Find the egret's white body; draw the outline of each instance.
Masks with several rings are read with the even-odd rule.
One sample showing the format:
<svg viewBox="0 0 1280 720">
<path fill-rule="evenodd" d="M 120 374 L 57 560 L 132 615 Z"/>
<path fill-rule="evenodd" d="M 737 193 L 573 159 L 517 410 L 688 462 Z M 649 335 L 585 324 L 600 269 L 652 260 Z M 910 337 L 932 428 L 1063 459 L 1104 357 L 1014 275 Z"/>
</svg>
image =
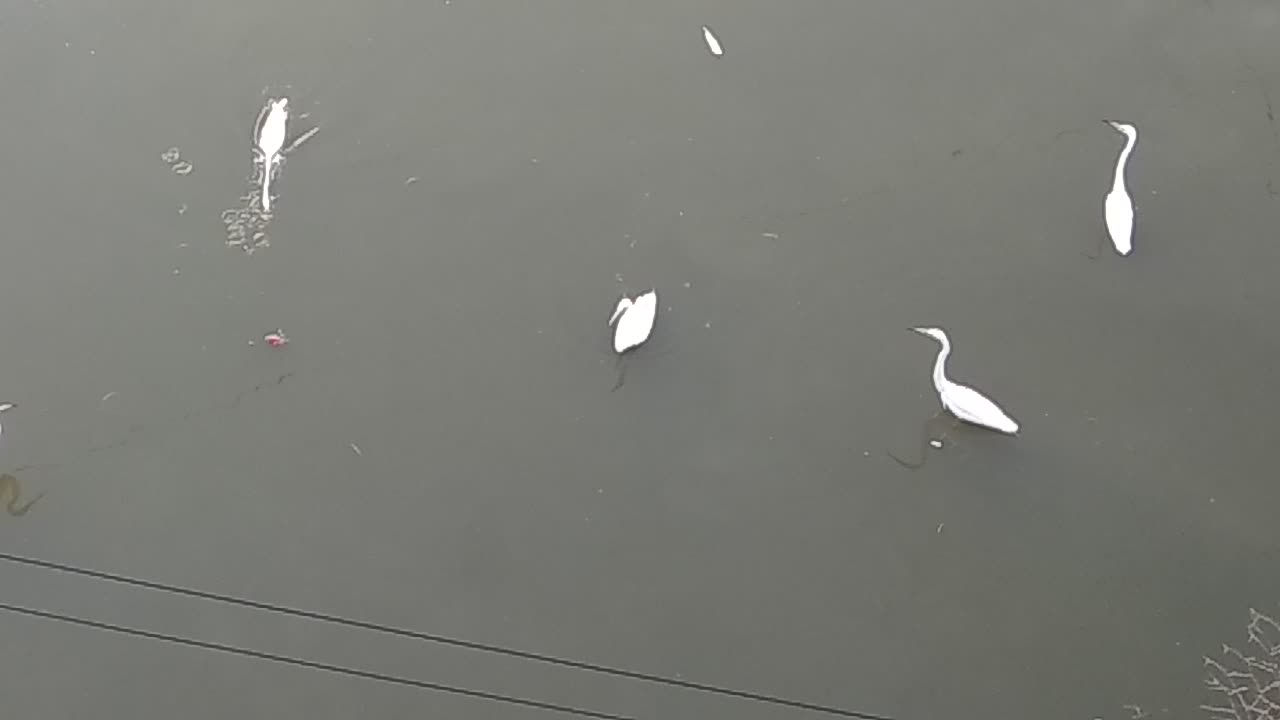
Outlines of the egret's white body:
<svg viewBox="0 0 1280 720">
<path fill-rule="evenodd" d="M 256 140 L 257 148 L 261 155 L 263 166 L 262 189 L 262 205 L 264 211 L 270 211 L 270 202 L 269 185 L 274 165 L 278 162 L 285 141 L 288 113 L 288 98 L 270 101 L 267 116 L 260 126 Z"/>
<path fill-rule="evenodd" d="M 13 403 L 4 402 L 0 404 L 0 413 L 5 412 L 17 406 Z M 2 426 L 0 426 L 0 433 L 4 432 Z"/>
<path fill-rule="evenodd" d="M 651 290 L 638 296 L 634 300 L 623 297 L 619 302 L 609 322 L 610 327 L 616 324 L 613 341 L 615 352 L 621 354 L 644 343 L 650 335 L 655 322 L 657 307 L 657 297 L 656 290 Z"/>
<path fill-rule="evenodd" d="M 702 29 L 705 41 L 709 50 L 713 56 L 719 57 L 723 55 L 723 49 L 718 39 L 708 26 L 704 25 Z"/>
<path fill-rule="evenodd" d="M 1130 124 L 1111 121 L 1104 121 L 1126 137 L 1126 143 L 1117 160 L 1112 187 L 1105 199 L 1104 206 L 1105 221 L 1108 233 L 1117 252 L 1122 255 L 1128 255 L 1132 250 L 1132 236 L 1134 220 L 1133 202 L 1126 188 L 1125 175 L 1127 163 L 1138 138 L 1136 127 Z"/>
<path fill-rule="evenodd" d="M 944 409 L 953 414 L 957 419 L 1008 434 L 1016 434 L 1019 429 L 1019 424 L 994 402 L 972 388 L 953 382 L 946 377 L 945 370 L 946 363 L 951 351 L 951 344 L 947 335 L 941 328 L 918 327 L 911 330 L 936 339 L 941 346 L 932 370 L 932 380 Z"/>
</svg>

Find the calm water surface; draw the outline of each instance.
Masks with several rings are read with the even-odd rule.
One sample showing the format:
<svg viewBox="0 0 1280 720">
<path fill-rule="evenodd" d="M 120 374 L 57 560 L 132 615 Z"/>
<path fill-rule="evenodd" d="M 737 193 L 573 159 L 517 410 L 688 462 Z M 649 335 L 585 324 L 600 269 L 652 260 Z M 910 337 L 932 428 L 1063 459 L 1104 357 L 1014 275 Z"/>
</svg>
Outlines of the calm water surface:
<svg viewBox="0 0 1280 720">
<path fill-rule="evenodd" d="M 19 478 L 23 500 L 46 493 L 24 517 L 0 514 L 0 549 L 37 557 L 626 668 L 900 718 L 1206 718 L 1203 655 L 1245 644 L 1249 610 L 1280 611 L 1280 488 L 1275 469 L 1280 229 L 1280 5 L 1262 0 L 889 2 L 309 2 L 13 2 L 0 15 L 6 99 L 1 136 L 0 399 L 19 404 L 5 415 L 0 470 Z M 12 718 L 436 717 L 521 719 L 545 714 L 1 613 L 0 694 Z M 0 601 L 160 632 L 644 718 L 803 718 L 813 714 L 387 638 L 0 563 Z M 936 401 L 927 375 L 936 347 L 907 326 L 943 325 L 956 343 L 951 375 L 992 394 L 1023 423 L 1020 438 L 958 428 L 918 472 L 899 468 L 883 451 L 912 452 Z M 290 97 L 292 135 L 317 127 L 278 175 L 267 246 L 251 254 L 229 247 L 221 215 L 254 190 L 250 132 L 267 96 Z M 1128 173 L 1138 215 L 1134 255 L 1092 259 L 1113 162 L 1123 142 L 1101 119 L 1135 122 L 1142 134 Z M 663 301 L 655 336 L 631 358 L 619 391 L 605 323 L 618 296 L 655 286 Z M 161 155 L 175 146 L 192 172 L 177 175 Z M 700 27 L 714 27 L 725 55 L 709 54 Z M 278 350 L 260 340 L 279 327 L 293 340 Z"/>
</svg>

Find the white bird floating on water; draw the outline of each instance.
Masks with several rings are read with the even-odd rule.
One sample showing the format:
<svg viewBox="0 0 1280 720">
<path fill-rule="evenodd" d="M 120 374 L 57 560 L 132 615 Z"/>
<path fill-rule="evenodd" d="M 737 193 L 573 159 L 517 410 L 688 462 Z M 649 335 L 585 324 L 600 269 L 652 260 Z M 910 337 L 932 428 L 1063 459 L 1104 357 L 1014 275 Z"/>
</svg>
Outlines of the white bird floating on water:
<svg viewBox="0 0 1280 720">
<path fill-rule="evenodd" d="M 285 139 L 288 116 L 288 98 L 269 101 L 264 111 L 265 119 L 261 120 L 256 133 L 255 142 L 263 164 L 262 189 L 262 206 L 264 211 L 270 211 L 270 197 L 269 188 L 273 167 L 278 163 Z"/>
<path fill-rule="evenodd" d="M 993 401 L 974 389 L 954 382 L 946 377 L 946 362 L 952 350 L 949 338 L 943 329 L 934 327 L 916 327 L 909 329 L 935 339 L 941 346 L 932 369 L 932 380 L 944 410 L 951 413 L 956 419 L 957 423 L 962 421 L 1004 433 L 1016 435 L 1020 425 Z M 928 436 L 929 421 L 926 421 L 922 441 L 922 460 L 918 463 L 909 463 L 890 453 L 891 457 L 904 466 L 915 468 L 923 464 L 925 444 L 937 446 Z"/>
<path fill-rule="evenodd" d="M 610 327 L 616 324 L 614 336 L 614 351 L 620 354 L 644 343 L 650 335 L 655 322 L 657 307 L 657 291 L 652 289 L 632 300 L 625 297 L 621 298 L 609 322 Z"/>
<path fill-rule="evenodd" d="M 634 300 L 624 297 L 620 299 L 608 324 L 614 328 L 613 346 L 621 365 L 623 354 L 643 344 L 650 336 L 655 323 L 657 308 L 657 291 L 652 289 L 637 296 Z M 623 384 L 624 374 L 620 368 L 618 380 L 613 389 L 615 390 Z"/>
<path fill-rule="evenodd" d="M 2 413 L 12 409 L 16 407 L 16 404 L 7 402 L 2 402 L 4 403 L 0 403 L 0 413 Z M 4 432 L 2 426 L 0 426 L 0 433 Z"/>
<path fill-rule="evenodd" d="M 716 57 L 721 57 L 723 54 L 723 49 L 718 39 L 708 26 L 703 25 L 702 30 L 704 35 L 704 39 L 711 54 Z"/>
<path fill-rule="evenodd" d="M 1128 255 L 1132 250 L 1132 236 L 1134 220 L 1133 202 L 1126 188 L 1125 175 L 1128 159 L 1137 142 L 1138 134 L 1135 125 L 1107 120 L 1105 122 L 1126 137 L 1126 143 L 1117 160 L 1112 187 L 1104 200 L 1104 213 L 1108 233 L 1117 252 L 1121 255 Z"/>
</svg>

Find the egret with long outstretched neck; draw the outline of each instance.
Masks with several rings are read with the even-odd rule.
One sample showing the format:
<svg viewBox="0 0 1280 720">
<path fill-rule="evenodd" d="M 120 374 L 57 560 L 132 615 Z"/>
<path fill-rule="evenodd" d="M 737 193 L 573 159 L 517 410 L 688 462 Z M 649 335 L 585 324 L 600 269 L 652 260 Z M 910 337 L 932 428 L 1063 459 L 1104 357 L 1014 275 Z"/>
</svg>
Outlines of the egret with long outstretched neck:
<svg viewBox="0 0 1280 720">
<path fill-rule="evenodd" d="M 1132 237 L 1134 221 L 1134 212 L 1133 203 L 1126 187 L 1125 175 L 1128 160 L 1137 142 L 1138 134 L 1135 125 L 1107 120 L 1105 122 L 1126 137 L 1126 143 L 1117 160 L 1114 172 L 1113 184 L 1104 201 L 1104 214 L 1108 233 L 1117 252 L 1121 255 L 1128 255 L 1132 250 Z"/>
<path fill-rule="evenodd" d="M 941 345 L 932 370 L 932 380 L 942 405 L 942 410 L 950 413 L 956 418 L 956 422 L 965 422 L 1008 434 L 1018 434 L 1019 424 L 993 401 L 974 389 L 951 381 L 946 375 L 946 363 L 952 349 L 948 335 L 943 329 L 935 327 L 916 327 L 909 329 L 935 339 Z M 909 463 L 890 453 L 895 460 L 907 467 L 919 467 L 924 462 L 924 447 L 930 441 L 926 435 L 922 442 L 922 457 L 920 463 Z M 929 426 L 927 421 L 925 428 L 926 434 Z"/>
<path fill-rule="evenodd" d="M 624 380 L 624 373 L 621 365 L 624 354 L 646 342 L 651 333 L 656 319 L 657 305 L 657 291 L 652 289 L 637 296 L 634 300 L 624 297 L 620 299 L 608 324 L 614 328 L 613 347 L 618 356 L 619 368 L 619 377 L 613 389 L 620 388 Z"/>
<path fill-rule="evenodd" d="M 288 98 L 269 101 L 268 110 L 256 133 L 256 145 L 261 157 L 263 167 L 262 186 L 262 207 L 264 211 L 270 211 L 270 198 L 269 187 L 273 168 L 278 163 L 285 139 L 288 119 Z"/>
</svg>

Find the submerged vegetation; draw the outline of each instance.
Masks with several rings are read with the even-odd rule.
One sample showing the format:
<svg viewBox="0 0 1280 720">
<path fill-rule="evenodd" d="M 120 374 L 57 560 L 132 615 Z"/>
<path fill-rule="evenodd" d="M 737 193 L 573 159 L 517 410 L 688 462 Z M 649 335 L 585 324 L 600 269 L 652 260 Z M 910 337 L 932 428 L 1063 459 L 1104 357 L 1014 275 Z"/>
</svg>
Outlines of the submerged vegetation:
<svg viewBox="0 0 1280 720">
<path fill-rule="evenodd" d="M 1280 720 L 1280 625 L 1274 618 L 1250 608 L 1250 621 L 1247 627 L 1247 642 L 1242 650 L 1223 643 L 1220 658 L 1204 657 L 1204 666 L 1206 671 L 1205 684 L 1214 699 L 1201 706 L 1213 720 Z"/>
</svg>

